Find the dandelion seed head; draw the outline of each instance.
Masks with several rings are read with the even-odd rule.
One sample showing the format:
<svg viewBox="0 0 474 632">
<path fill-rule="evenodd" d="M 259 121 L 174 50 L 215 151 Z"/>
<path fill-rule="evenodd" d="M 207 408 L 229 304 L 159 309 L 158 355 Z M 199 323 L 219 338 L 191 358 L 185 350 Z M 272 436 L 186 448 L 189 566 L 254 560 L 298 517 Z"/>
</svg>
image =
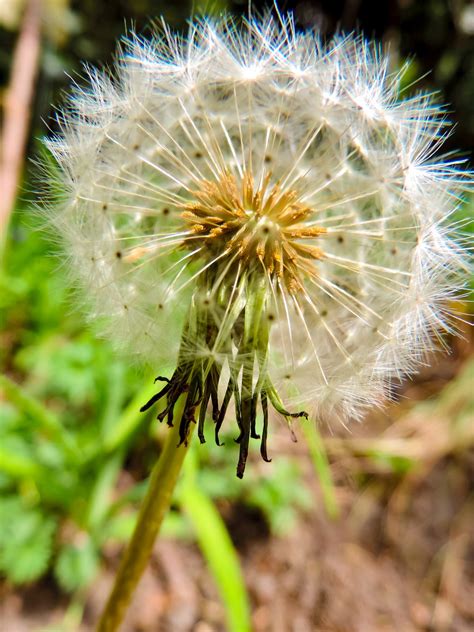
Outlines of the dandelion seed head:
<svg viewBox="0 0 474 632">
<path fill-rule="evenodd" d="M 390 74 L 388 59 L 377 45 L 356 36 L 337 37 L 326 45 L 313 32 L 298 33 L 290 16 L 247 20 L 240 26 L 230 19 L 194 21 L 185 39 L 173 34 L 166 25 L 150 42 L 134 34 L 125 41 L 113 76 L 88 68 L 89 87 L 76 87 L 68 106 L 58 117 L 59 133 L 47 143 L 59 165 L 63 200 L 55 209 L 54 221 L 63 238 L 74 275 L 85 289 L 94 319 L 99 317 L 110 337 L 155 365 L 176 363 L 177 369 L 163 395 L 167 402 L 164 414 L 171 414 L 177 397 L 186 389 L 191 408 L 211 406 L 217 434 L 231 399 L 240 432 L 239 476 L 243 474 L 250 436 L 255 438 L 258 409 L 265 438 L 269 406 L 291 419 L 294 406 L 326 420 L 360 418 L 366 409 L 384 400 L 391 380 L 412 373 L 445 332 L 456 330 L 445 306 L 460 287 L 460 270 L 466 267 L 464 247 L 455 238 L 450 219 L 471 179 L 458 161 L 435 157 L 447 134 L 444 112 L 427 93 L 399 99 L 400 74 Z M 185 441 L 192 418 L 191 412 L 181 432 Z M 267 459 L 264 438 L 261 453 Z"/>
</svg>

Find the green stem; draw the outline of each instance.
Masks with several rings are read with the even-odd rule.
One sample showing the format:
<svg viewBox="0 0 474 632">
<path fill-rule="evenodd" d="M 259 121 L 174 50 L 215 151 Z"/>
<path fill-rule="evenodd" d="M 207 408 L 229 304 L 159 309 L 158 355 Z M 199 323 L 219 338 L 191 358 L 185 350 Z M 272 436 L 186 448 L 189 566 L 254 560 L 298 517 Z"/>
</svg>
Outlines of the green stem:
<svg viewBox="0 0 474 632">
<path fill-rule="evenodd" d="M 174 425 L 169 434 L 162 452 L 151 474 L 148 490 L 140 510 L 136 526 L 130 542 L 123 556 L 116 578 L 115 583 L 97 628 L 97 632 L 114 632 L 119 628 L 136 587 L 148 563 L 155 540 L 170 504 L 172 495 L 185 457 L 188 449 L 184 444 L 178 447 L 179 439 L 180 418 L 183 413 L 187 395 L 182 395 L 177 404 Z"/>
</svg>

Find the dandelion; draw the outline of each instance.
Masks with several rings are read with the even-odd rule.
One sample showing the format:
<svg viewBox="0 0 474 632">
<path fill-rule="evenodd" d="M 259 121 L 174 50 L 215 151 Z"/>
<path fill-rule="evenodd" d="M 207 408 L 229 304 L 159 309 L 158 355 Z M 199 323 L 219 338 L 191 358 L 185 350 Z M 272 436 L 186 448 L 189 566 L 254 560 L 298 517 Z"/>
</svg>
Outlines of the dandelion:
<svg viewBox="0 0 474 632">
<path fill-rule="evenodd" d="M 230 404 L 239 429 L 238 477 L 243 476 L 250 438 L 259 438 L 263 458 L 268 460 L 266 444 L 269 408 L 289 420 L 298 416 L 345 420 L 358 417 L 386 396 L 391 379 L 413 372 L 442 330 L 452 330 L 444 305 L 456 290 L 456 274 L 462 263 L 462 249 L 451 237 L 449 219 L 459 202 L 459 192 L 467 178 L 454 159 L 439 161 L 435 156 L 447 133 L 444 112 L 426 93 L 399 101 L 401 73 L 391 74 L 381 49 L 358 36 L 340 36 L 326 46 L 314 33 L 297 33 L 291 15 L 248 21 L 241 30 L 231 19 L 193 21 L 185 38 L 172 34 L 166 25 L 149 42 L 136 35 L 125 41 L 114 75 L 89 69 L 90 87 L 76 87 L 68 108 L 58 115 L 60 133 L 47 143 L 59 165 L 63 196 L 53 219 L 66 244 L 71 269 L 85 291 L 93 318 L 102 320 L 107 334 L 157 366 L 176 363 L 171 379 L 160 377 L 163 388 L 142 409 L 163 400 L 158 417 L 172 425 L 176 401 L 187 392 L 186 404 L 180 420 L 180 442 L 185 442 L 195 421 L 202 442 L 207 408 L 212 412 L 216 442 Z"/>
<path fill-rule="evenodd" d="M 447 133 L 445 113 L 427 93 L 399 100 L 402 71 L 393 74 L 379 47 L 358 36 L 340 36 L 325 45 L 314 32 L 298 33 L 291 16 L 248 20 L 240 25 L 230 19 L 193 21 L 185 38 L 172 33 L 165 24 L 150 42 L 134 34 L 125 41 L 113 74 L 89 69 L 89 87 L 76 86 L 67 108 L 58 115 L 59 133 L 47 143 L 58 164 L 61 196 L 52 219 L 62 236 L 73 276 L 82 285 L 93 319 L 101 322 L 109 336 L 155 366 L 176 366 L 171 378 L 158 377 L 161 387 L 142 410 L 158 405 L 158 418 L 173 426 L 181 448 L 168 444 L 152 483 L 100 630 L 116 629 L 120 602 L 127 601 L 153 543 L 193 425 L 204 442 L 206 416 L 209 410 L 217 444 L 226 416 L 237 421 L 239 450 L 237 476 L 244 474 L 251 439 L 259 440 L 261 455 L 266 461 L 269 415 L 348 421 L 383 401 L 393 379 L 410 374 L 453 325 L 445 304 L 459 289 L 459 270 L 464 266 L 462 242 L 454 240 L 452 217 L 469 176 L 455 158 L 436 158 Z"/>
</svg>

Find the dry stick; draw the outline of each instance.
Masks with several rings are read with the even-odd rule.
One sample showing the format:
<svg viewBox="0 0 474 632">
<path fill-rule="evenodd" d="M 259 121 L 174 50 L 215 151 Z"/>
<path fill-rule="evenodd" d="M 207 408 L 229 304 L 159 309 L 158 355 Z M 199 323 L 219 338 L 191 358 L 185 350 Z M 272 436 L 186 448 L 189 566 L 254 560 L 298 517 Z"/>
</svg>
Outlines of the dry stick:
<svg viewBox="0 0 474 632">
<path fill-rule="evenodd" d="M 170 431 L 162 452 L 151 474 L 147 493 L 140 509 L 137 523 L 131 540 L 124 554 L 116 577 L 114 586 L 97 628 L 97 632 L 115 632 L 121 624 L 135 589 L 148 563 L 156 537 L 169 507 L 174 489 L 188 448 L 184 445 L 178 446 L 180 420 L 186 400 L 186 395 L 182 395 L 177 405 L 174 426 Z"/>
<path fill-rule="evenodd" d="M 29 0 L 26 7 L 20 32 L 15 49 L 12 65 L 10 82 L 5 95 L 2 137 L 0 141 L 0 234 L 5 231 L 15 202 L 18 184 L 22 168 L 30 117 L 30 107 L 33 96 L 40 52 L 41 26 L 41 0 Z"/>
</svg>

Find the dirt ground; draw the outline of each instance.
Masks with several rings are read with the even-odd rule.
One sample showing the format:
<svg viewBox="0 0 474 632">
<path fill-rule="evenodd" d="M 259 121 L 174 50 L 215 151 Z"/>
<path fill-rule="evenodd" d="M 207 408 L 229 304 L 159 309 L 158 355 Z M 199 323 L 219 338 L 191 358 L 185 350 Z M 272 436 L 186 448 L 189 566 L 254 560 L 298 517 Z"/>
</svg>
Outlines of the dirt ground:
<svg viewBox="0 0 474 632">
<path fill-rule="evenodd" d="M 326 517 L 319 487 L 303 443 L 293 444 L 286 435 L 278 436 L 272 446 L 274 452 L 297 454 L 305 464 L 306 479 L 314 498 L 312 509 L 300 515 L 297 526 L 285 537 L 273 537 L 260 513 L 230 504 L 220 507 L 240 555 L 251 601 L 253 632 L 329 632 L 442 631 L 465 632 L 474 630 L 474 550 L 472 485 L 474 478 L 474 456 L 471 427 L 467 435 L 454 437 L 445 431 L 458 411 L 472 409 L 472 395 L 466 387 L 422 409 L 413 403 L 436 393 L 463 371 L 472 352 L 472 340 L 459 343 L 449 358 L 444 358 L 418 376 L 416 381 L 405 386 L 399 401 L 354 429 L 349 439 L 345 430 L 328 437 L 328 447 L 341 514 L 337 522 Z M 197 547 L 181 541 L 161 540 L 156 546 L 152 561 L 142 580 L 122 632 L 225 632 L 225 614 L 216 588 Z M 1 586 L 0 629 L 4 632 L 38 632 L 63 619 L 69 602 L 58 594 L 51 579 L 19 591 L 5 585 Z M 68 630 L 92 631 L 112 581 L 119 554 L 112 551 L 100 576 L 88 592 L 82 624 Z M 393 468 L 368 457 L 371 445 L 384 446 L 419 458 L 419 465 L 407 474 L 394 474 Z"/>
</svg>

